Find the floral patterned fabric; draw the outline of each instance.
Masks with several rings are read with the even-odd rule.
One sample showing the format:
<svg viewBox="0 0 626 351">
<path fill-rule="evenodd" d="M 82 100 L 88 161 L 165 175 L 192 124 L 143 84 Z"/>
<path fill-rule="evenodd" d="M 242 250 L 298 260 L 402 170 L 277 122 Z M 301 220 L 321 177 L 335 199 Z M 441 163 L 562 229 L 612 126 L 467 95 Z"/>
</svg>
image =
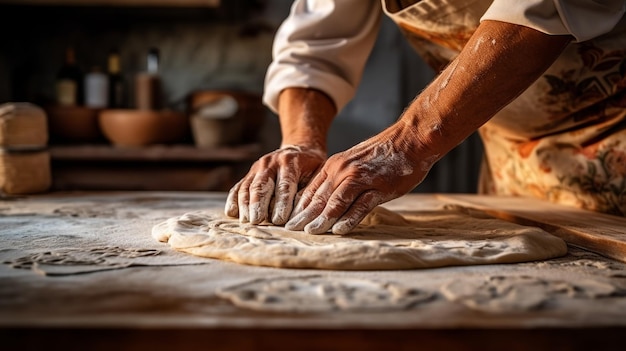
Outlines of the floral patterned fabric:
<svg viewBox="0 0 626 351">
<path fill-rule="evenodd" d="M 481 173 L 480 192 L 486 194 L 529 196 L 554 202 L 617 215 L 626 216 L 626 20 L 622 20 L 611 32 L 588 41 L 570 44 L 554 64 L 518 98 L 502 110 L 479 130 L 485 147 L 485 156 Z M 458 54 L 480 22 L 480 14 L 484 12 L 491 2 L 481 0 L 451 1 L 443 17 L 440 9 L 432 9 L 441 13 L 432 14 L 422 1 L 409 5 L 389 0 L 385 11 L 398 25 L 422 57 L 436 70 L 441 70 Z"/>
</svg>

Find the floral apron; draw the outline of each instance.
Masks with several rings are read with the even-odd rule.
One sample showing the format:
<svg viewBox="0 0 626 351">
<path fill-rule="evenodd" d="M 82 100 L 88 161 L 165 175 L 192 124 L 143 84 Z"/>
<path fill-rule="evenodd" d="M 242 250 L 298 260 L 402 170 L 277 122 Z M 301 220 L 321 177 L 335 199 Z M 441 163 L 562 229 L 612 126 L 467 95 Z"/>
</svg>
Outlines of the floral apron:
<svg viewBox="0 0 626 351">
<path fill-rule="evenodd" d="M 613 31 L 590 41 L 570 44 L 554 64 L 520 96 L 479 129 L 485 151 L 478 192 L 486 194 L 529 196 L 554 202 L 622 216 L 626 216 L 626 20 L 622 20 Z M 480 19 L 491 3 L 491 0 L 383 0 L 384 11 L 394 20 L 417 51 L 432 68 L 439 71 L 456 57 L 478 25 Z"/>
</svg>

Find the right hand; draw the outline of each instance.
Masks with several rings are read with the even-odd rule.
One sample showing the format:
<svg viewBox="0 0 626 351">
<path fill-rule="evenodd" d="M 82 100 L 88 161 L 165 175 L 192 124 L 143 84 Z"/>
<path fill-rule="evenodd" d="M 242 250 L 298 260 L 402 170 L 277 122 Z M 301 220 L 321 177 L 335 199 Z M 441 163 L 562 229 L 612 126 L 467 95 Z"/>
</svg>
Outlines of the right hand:
<svg viewBox="0 0 626 351">
<path fill-rule="evenodd" d="M 295 145 L 286 145 L 262 157 L 252 165 L 249 171 L 230 191 L 227 198 L 225 209 L 225 215 L 232 217 L 238 217 L 242 223 L 248 222 L 258 224 L 266 220 L 278 225 L 283 225 L 289 220 L 294 204 L 294 200 L 299 189 L 305 186 L 312 178 L 325 161 L 326 155 L 325 150 Z"/>
</svg>

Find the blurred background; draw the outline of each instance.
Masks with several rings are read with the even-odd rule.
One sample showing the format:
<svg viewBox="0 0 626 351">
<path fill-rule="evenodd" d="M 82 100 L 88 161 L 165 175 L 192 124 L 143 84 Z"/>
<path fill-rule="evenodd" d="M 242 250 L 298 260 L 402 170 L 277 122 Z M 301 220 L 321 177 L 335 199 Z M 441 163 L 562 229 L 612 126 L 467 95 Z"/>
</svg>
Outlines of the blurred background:
<svg viewBox="0 0 626 351">
<path fill-rule="evenodd" d="M 266 67 L 271 62 L 271 47 L 274 33 L 289 11 L 292 1 L 286 0 L 0 0 L 0 104 L 29 103 L 42 109 L 45 114 L 48 137 L 44 150 L 50 155 L 51 190 L 226 190 L 243 175 L 255 159 L 280 145 L 278 118 L 260 103 Z M 377 42 L 367 64 L 364 77 L 356 96 L 335 121 L 329 135 L 329 154 L 341 151 L 377 133 L 395 121 L 406 106 L 434 75 L 408 44 L 391 20 L 384 18 Z M 475 192 L 482 149 L 478 136 L 473 135 L 438 163 L 415 192 Z"/>
</svg>

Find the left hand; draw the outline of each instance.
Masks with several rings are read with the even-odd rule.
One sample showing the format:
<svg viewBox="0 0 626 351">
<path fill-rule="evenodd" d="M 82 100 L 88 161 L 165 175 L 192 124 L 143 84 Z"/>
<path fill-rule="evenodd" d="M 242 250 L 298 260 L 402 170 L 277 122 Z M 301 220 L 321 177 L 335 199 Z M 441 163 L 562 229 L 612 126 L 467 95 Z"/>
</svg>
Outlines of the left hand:
<svg viewBox="0 0 626 351">
<path fill-rule="evenodd" d="M 423 180 L 438 156 L 424 152 L 418 152 L 424 148 L 418 146 L 414 133 L 401 124 L 396 124 L 380 134 L 361 143 L 346 151 L 330 157 L 319 172 L 304 190 L 293 212 L 292 218 L 286 223 L 286 228 L 292 230 L 302 230 L 310 234 L 320 234 L 331 230 L 335 234 L 345 234 L 355 228 L 368 213 L 378 205 L 408 193 Z"/>
</svg>

